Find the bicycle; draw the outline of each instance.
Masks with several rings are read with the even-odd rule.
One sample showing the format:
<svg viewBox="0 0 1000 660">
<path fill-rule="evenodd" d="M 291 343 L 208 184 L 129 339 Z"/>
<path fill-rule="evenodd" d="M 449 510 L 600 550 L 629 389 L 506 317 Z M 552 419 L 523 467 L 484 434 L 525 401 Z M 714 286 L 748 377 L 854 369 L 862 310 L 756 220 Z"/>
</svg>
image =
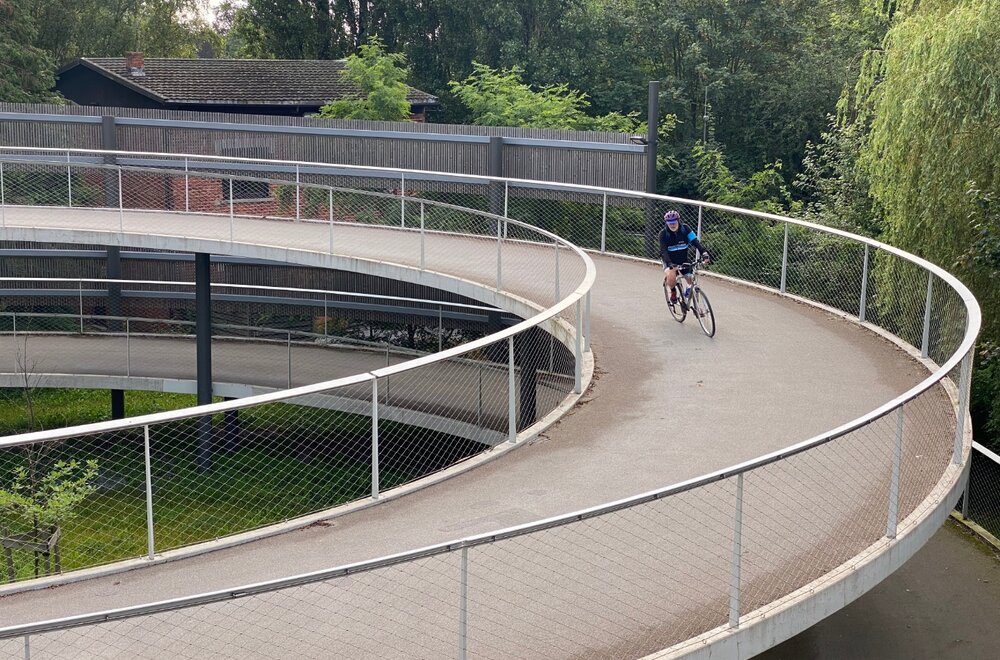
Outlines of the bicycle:
<svg viewBox="0 0 1000 660">
<path fill-rule="evenodd" d="M 691 266 L 691 273 L 687 275 L 679 274 L 673 288 L 676 294 L 676 301 L 671 301 L 670 291 L 664 281 L 664 293 L 667 305 L 671 315 L 678 323 L 683 323 L 689 310 L 693 311 L 704 333 L 709 337 L 713 337 L 716 330 L 714 313 L 709 299 L 699 285 L 697 275 L 703 260 L 699 259 L 693 263 L 687 262 L 681 265 L 680 269 Z M 686 280 L 687 286 L 686 291 L 683 284 Z"/>
</svg>

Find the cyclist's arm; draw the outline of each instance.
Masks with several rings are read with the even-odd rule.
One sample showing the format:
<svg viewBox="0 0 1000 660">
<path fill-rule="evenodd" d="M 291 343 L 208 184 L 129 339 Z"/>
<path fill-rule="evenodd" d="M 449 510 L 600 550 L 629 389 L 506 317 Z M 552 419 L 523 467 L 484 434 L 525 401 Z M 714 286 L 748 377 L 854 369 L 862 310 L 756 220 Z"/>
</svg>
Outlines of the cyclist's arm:
<svg viewBox="0 0 1000 660">
<path fill-rule="evenodd" d="M 702 255 L 709 254 L 709 252 L 706 247 L 702 244 L 698 238 L 696 233 L 692 230 L 689 231 L 688 239 L 690 242 Z"/>
</svg>

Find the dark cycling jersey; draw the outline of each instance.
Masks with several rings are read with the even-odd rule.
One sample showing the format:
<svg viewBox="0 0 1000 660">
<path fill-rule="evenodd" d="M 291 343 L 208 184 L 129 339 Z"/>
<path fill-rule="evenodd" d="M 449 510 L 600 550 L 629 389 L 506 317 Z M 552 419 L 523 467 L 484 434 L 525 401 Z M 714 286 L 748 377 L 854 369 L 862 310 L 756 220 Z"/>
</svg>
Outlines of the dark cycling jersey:
<svg viewBox="0 0 1000 660">
<path fill-rule="evenodd" d="M 703 253 L 708 252 L 698 239 L 696 233 L 685 224 L 680 223 L 676 232 L 672 232 L 666 227 L 659 233 L 660 254 L 664 267 L 677 266 L 689 261 L 688 255 L 690 247 L 694 247 Z"/>
</svg>

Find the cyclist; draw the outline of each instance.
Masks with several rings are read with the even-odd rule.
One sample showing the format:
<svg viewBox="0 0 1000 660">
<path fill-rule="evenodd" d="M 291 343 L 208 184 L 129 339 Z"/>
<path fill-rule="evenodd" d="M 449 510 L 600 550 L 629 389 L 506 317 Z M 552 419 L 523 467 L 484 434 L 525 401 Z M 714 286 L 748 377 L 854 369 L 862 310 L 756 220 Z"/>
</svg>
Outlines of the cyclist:
<svg viewBox="0 0 1000 660">
<path fill-rule="evenodd" d="M 695 247 L 701 254 L 702 259 L 706 264 L 711 262 L 710 254 L 698 239 L 696 233 L 685 224 L 681 223 L 678 211 L 669 209 L 664 215 L 665 226 L 659 235 L 660 254 L 664 269 L 664 282 L 670 293 L 672 303 L 676 301 L 676 293 L 674 289 L 678 270 L 686 277 L 691 274 L 691 265 L 683 266 L 688 260 L 689 247 Z"/>
</svg>

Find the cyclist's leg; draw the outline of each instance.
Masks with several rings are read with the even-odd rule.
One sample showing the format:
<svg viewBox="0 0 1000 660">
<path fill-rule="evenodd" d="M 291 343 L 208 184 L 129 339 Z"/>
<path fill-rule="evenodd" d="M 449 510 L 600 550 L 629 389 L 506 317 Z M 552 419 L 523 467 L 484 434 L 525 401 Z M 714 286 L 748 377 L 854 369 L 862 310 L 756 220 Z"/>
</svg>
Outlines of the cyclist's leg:
<svg viewBox="0 0 1000 660">
<path fill-rule="evenodd" d="M 676 283 L 677 273 L 677 267 L 672 264 L 664 263 L 664 278 L 665 286 L 671 290 Z"/>
</svg>

